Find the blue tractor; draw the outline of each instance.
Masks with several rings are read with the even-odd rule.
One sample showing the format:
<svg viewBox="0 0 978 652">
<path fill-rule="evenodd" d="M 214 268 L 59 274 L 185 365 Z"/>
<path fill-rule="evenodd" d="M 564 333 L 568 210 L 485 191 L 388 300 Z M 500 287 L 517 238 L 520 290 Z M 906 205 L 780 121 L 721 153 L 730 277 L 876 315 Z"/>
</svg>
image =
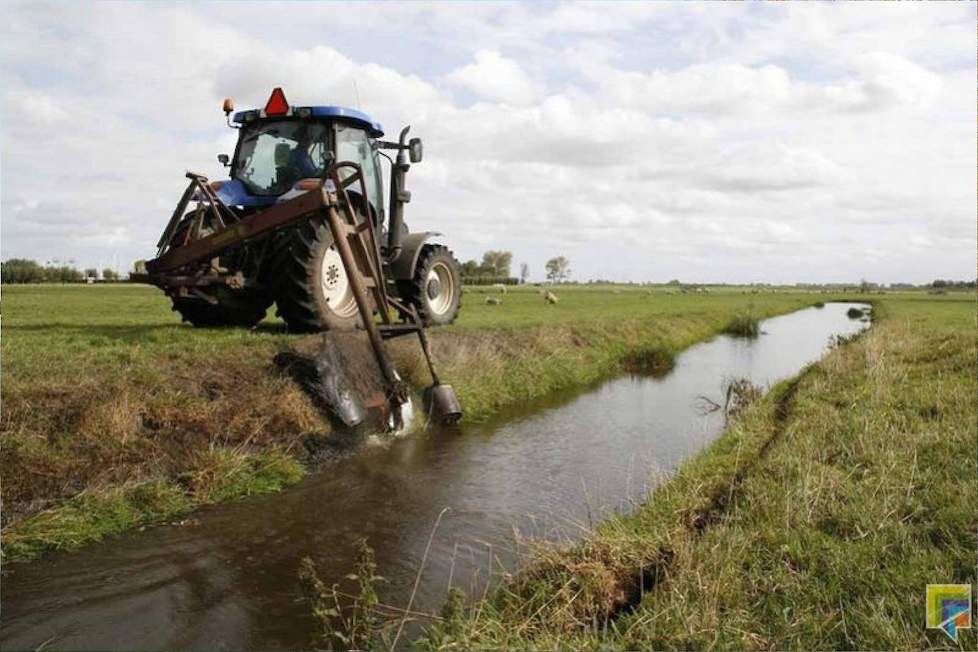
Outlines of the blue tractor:
<svg viewBox="0 0 978 652">
<path fill-rule="evenodd" d="M 235 112 L 230 98 L 223 103 L 228 124 L 240 132 L 234 154 L 217 157 L 229 171 L 228 180 L 212 181 L 189 172 L 190 183 L 159 242 L 157 258 L 138 268 L 132 279 L 157 285 L 172 298 L 173 308 L 186 321 L 197 327 L 233 326 L 252 327 L 262 320 L 273 302 L 291 332 L 353 329 L 363 319 L 351 279 L 329 225 L 310 206 L 305 195 L 329 197 L 337 182 L 350 209 L 352 228 L 367 236 L 363 250 L 354 256 L 364 272 L 367 286 L 375 288 L 374 312 L 390 309 L 427 326 L 452 323 L 460 310 L 461 281 L 458 263 L 449 249 L 432 241 L 436 232 L 409 233 L 403 219 L 404 205 L 411 199 L 404 182 L 411 163 L 421 162 L 423 145 L 417 137 L 407 141 L 407 126 L 396 142 L 383 140 L 383 127 L 361 111 L 337 106 L 291 106 L 280 88 L 275 88 L 264 108 Z M 381 157 L 392 163 L 385 191 Z M 395 160 L 383 150 L 397 151 Z"/>
</svg>

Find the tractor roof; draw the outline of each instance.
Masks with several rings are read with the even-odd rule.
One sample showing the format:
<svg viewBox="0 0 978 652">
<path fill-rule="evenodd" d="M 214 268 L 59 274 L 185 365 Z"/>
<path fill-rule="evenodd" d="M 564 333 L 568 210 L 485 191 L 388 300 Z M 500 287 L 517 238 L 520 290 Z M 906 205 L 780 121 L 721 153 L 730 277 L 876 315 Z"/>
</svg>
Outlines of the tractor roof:
<svg viewBox="0 0 978 652">
<path fill-rule="evenodd" d="M 378 138 L 384 135 L 382 125 L 363 112 L 356 109 L 338 106 L 310 106 L 308 107 L 290 107 L 287 112 L 267 115 L 266 110 L 254 109 L 235 113 L 233 119 L 235 123 L 244 124 L 254 120 L 277 119 L 287 117 L 306 118 L 310 117 L 339 119 L 356 124 L 366 130 L 371 137 Z"/>
</svg>

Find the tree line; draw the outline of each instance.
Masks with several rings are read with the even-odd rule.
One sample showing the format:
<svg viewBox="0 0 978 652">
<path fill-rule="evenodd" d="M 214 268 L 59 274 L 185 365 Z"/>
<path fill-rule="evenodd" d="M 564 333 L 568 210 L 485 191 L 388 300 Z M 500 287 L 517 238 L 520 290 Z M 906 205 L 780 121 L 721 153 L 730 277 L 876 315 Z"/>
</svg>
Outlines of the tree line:
<svg viewBox="0 0 978 652">
<path fill-rule="evenodd" d="M 50 263 L 42 265 L 31 259 L 12 258 L 0 263 L 0 281 L 4 284 L 57 283 L 82 283 L 89 279 L 100 279 L 110 281 L 120 280 L 120 275 L 115 270 L 108 268 L 102 269 L 101 274 L 97 268 L 88 268 L 81 270 L 66 264 Z"/>
<path fill-rule="evenodd" d="M 511 251 L 492 250 L 484 252 L 481 263 L 473 259 L 461 263 L 461 275 L 466 283 L 474 285 L 493 283 L 526 283 L 530 274 L 530 266 L 524 262 L 520 264 L 518 277 L 512 276 L 511 269 L 513 257 Z M 563 256 L 558 256 L 547 261 L 545 267 L 547 280 L 556 283 L 568 281 L 571 273 L 569 260 Z"/>
</svg>

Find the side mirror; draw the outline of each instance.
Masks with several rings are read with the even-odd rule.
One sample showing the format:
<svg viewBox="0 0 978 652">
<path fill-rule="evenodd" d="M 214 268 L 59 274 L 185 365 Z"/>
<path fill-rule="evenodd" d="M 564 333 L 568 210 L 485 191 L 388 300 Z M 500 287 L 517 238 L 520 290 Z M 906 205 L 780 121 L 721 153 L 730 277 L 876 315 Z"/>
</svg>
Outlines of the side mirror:
<svg viewBox="0 0 978 652">
<path fill-rule="evenodd" d="M 220 163 L 225 167 L 229 167 L 230 163 L 229 164 L 230 159 L 227 154 L 219 154 L 217 158 Z"/>
<path fill-rule="evenodd" d="M 420 138 L 412 138 L 408 144 L 409 156 L 411 163 L 417 163 L 422 161 L 423 153 L 423 146 Z"/>
</svg>

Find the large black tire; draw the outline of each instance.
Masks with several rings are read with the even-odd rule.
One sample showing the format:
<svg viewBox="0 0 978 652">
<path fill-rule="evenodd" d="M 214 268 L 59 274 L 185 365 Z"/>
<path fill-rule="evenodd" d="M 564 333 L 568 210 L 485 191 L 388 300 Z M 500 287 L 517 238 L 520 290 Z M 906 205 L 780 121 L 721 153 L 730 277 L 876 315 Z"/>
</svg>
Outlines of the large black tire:
<svg viewBox="0 0 978 652">
<path fill-rule="evenodd" d="M 359 315 L 355 300 L 329 229 L 323 222 L 309 220 L 296 227 L 288 244 L 278 255 L 272 274 L 273 291 L 278 313 L 292 332 L 316 332 L 326 330 L 351 330 L 358 324 Z"/>
<path fill-rule="evenodd" d="M 415 266 L 413 278 L 409 281 L 398 281 L 398 288 L 402 298 L 414 306 L 424 324 L 430 326 L 451 324 L 456 318 L 461 307 L 462 288 L 459 264 L 449 249 L 441 245 L 426 244 L 422 248 Z"/>
<path fill-rule="evenodd" d="M 265 317 L 267 309 L 272 303 L 271 299 L 259 292 L 238 290 L 223 290 L 216 293 L 218 304 L 212 304 L 202 299 L 194 298 L 172 298 L 172 310 L 178 312 L 184 321 L 201 328 L 230 327 L 243 327 L 250 328 L 256 325 Z"/>
</svg>

